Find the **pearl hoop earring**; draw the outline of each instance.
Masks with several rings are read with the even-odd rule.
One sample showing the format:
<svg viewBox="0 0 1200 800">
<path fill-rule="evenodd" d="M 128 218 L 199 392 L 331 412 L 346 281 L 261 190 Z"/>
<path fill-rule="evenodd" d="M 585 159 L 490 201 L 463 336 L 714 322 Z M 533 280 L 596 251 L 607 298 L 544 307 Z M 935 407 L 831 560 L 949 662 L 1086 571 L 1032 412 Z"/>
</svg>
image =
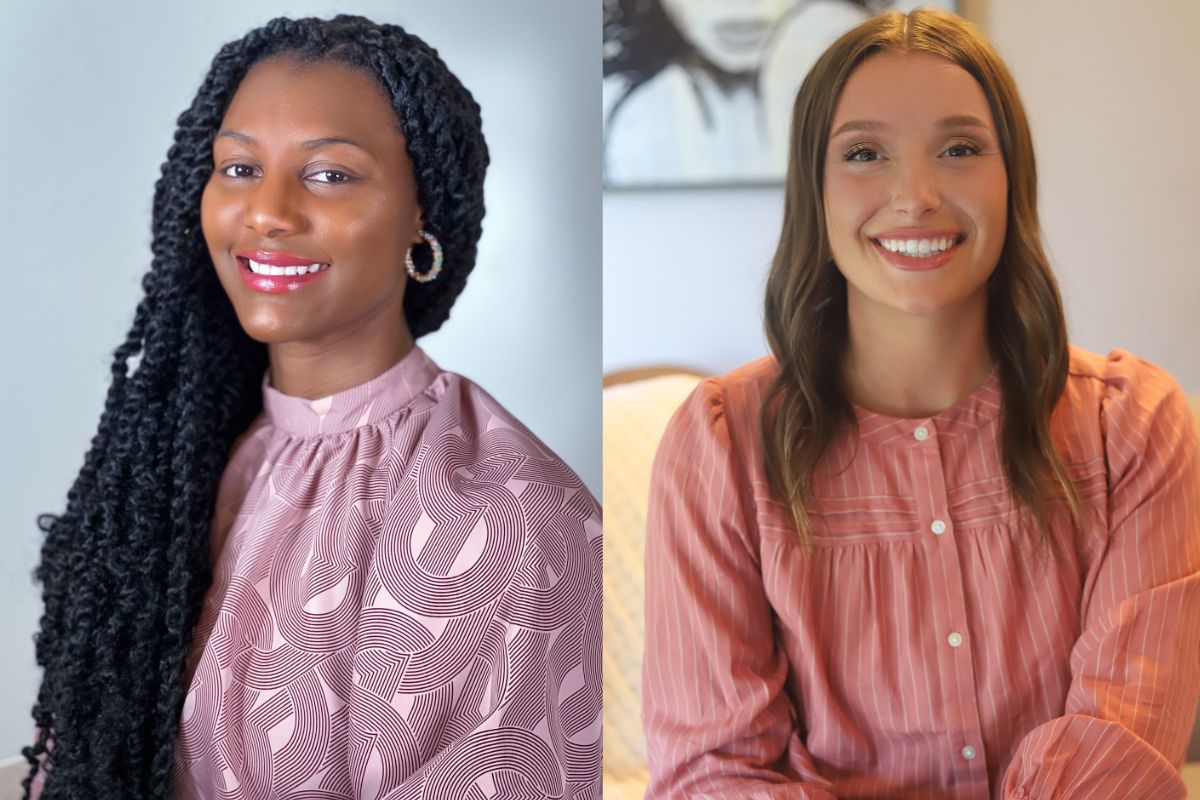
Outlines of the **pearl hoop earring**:
<svg viewBox="0 0 1200 800">
<path fill-rule="evenodd" d="M 443 260 L 443 250 L 435 236 L 423 230 L 419 230 L 418 233 L 430 247 L 432 254 L 432 261 L 429 269 L 424 273 L 418 272 L 412 257 L 412 245 L 406 250 L 405 263 L 407 274 L 414 280 L 420 283 L 427 283 L 435 279 L 441 271 Z"/>
</svg>

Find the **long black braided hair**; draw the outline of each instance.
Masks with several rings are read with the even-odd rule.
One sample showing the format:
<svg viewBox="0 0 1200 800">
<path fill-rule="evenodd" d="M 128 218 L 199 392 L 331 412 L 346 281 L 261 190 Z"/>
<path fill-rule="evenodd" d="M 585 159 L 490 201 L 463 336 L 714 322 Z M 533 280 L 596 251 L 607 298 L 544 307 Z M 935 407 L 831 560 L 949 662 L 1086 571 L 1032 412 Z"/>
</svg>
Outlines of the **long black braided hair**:
<svg viewBox="0 0 1200 800">
<path fill-rule="evenodd" d="M 32 713 L 39 730 L 35 744 L 22 750 L 32 769 L 23 784 L 27 797 L 38 768 L 45 770 L 42 798 L 169 798 L 175 742 L 185 691 L 183 676 L 192 631 L 211 578 L 209 539 L 217 488 L 233 443 L 261 410 L 261 381 L 268 362 L 266 347 L 246 335 L 217 279 L 200 226 L 200 196 L 212 171 L 212 143 L 240 81 L 255 62 L 283 53 L 300 61 L 329 60 L 364 69 L 374 76 L 390 96 L 406 138 L 425 226 L 444 246 L 444 264 L 437 281 L 408 284 L 404 301 L 407 324 L 415 338 L 435 330 L 445 321 L 475 262 L 484 211 L 482 188 L 488 160 L 477 103 L 430 46 L 398 27 L 342 14 L 330 20 L 277 18 L 221 48 L 189 109 L 182 114 L 155 189 L 152 218 L 152 260 L 129 334 L 113 354 L 112 380 L 98 428 L 62 514 L 38 517 L 45 538 L 35 578 L 43 587 L 44 611 L 34 643 L 44 675 Z M 430 258 L 424 245 L 413 256 Z"/>
</svg>

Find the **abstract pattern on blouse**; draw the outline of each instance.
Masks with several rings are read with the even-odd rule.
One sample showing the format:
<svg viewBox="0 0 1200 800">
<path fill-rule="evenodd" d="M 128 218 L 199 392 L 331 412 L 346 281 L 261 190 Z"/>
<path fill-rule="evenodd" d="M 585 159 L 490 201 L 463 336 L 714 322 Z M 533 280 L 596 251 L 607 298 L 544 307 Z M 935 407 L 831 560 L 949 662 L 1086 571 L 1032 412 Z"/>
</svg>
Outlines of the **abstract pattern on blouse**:
<svg viewBox="0 0 1200 800">
<path fill-rule="evenodd" d="M 648 517 L 643 711 L 651 773 L 647 798 L 846 800 L 852 798 L 1075 800 L 1142 798 L 1184 800 L 1180 772 L 1200 691 L 1200 479 L 1195 422 L 1177 383 L 1161 369 L 1117 350 L 1106 358 L 1072 348 L 1069 376 L 1051 422 L 1055 441 L 1082 498 L 1084 525 L 1076 536 L 1061 502 L 1049 510 L 1054 545 L 1037 556 L 1038 528 L 1007 491 L 998 444 L 1001 404 L 998 373 L 952 409 L 925 419 L 897 419 L 857 409 L 858 440 L 845 433 L 834 443 L 814 477 L 813 549 L 805 556 L 787 509 L 771 497 L 764 471 L 758 419 L 766 389 L 779 368 L 767 358 L 701 384 L 669 424 L 656 460 Z"/>
<path fill-rule="evenodd" d="M 601 534 L 598 506 L 575 474 L 483 390 L 460 376 L 440 371 L 418 347 L 388 371 L 364 384 L 316 401 L 283 395 L 263 380 L 264 412 L 237 445 L 223 477 L 213 529 L 214 579 L 194 636 L 176 757 L 177 797 L 238 800 L 365 798 L 369 800 L 599 797 L 600 738 Z"/>
</svg>

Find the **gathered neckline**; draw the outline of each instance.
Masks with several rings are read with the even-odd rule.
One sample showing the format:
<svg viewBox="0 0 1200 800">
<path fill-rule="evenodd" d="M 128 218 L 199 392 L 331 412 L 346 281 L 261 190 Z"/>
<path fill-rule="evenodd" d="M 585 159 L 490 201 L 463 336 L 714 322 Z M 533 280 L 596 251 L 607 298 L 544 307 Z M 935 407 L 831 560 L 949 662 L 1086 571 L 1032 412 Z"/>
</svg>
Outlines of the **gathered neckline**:
<svg viewBox="0 0 1200 800">
<path fill-rule="evenodd" d="M 269 423 L 276 428 L 293 436 L 308 437 L 344 433 L 361 427 L 373 425 L 401 410 L 433 383 L 441 370 L 420 347 L 415 346 L 394 365 L 370 380 L 330 395 L 313 399 L 286 394 L 271 385 L 269 368 L 262 378 L 263 410 Z"/>
<path fill-rule="evenodd" d="M 999 361 L 992 366 L 988 375 L 980 385 L 950 407 L 934 414 L 920 417 L 897 417 L 874 411 L 852 404 L 852 408 L 858 424 L 860 437 L 873 437 L 879 433 L 890 434 L 898 428 L 909 428 L 931 423 L 962 425 L 974 427 L 994 421 L 999 415 L 1002 405 L 1002 395 L 999 376 Z"/>
</svg>

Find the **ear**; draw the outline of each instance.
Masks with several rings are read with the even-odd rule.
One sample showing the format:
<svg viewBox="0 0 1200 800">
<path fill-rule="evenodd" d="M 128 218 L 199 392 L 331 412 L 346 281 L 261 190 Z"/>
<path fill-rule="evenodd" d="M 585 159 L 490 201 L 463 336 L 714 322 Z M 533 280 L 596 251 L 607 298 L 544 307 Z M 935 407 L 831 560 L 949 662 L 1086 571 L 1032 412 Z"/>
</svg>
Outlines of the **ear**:
<svg viewBox="0 0 1200 800">
<path fill-rule="evenodd" d="M 418 208 L 415 213 L 415 222 L 411 244 L 422 244 L 424 241 L 419 232 L 424 229 L 424 221 L 423 212 Z"/>
</svg>

